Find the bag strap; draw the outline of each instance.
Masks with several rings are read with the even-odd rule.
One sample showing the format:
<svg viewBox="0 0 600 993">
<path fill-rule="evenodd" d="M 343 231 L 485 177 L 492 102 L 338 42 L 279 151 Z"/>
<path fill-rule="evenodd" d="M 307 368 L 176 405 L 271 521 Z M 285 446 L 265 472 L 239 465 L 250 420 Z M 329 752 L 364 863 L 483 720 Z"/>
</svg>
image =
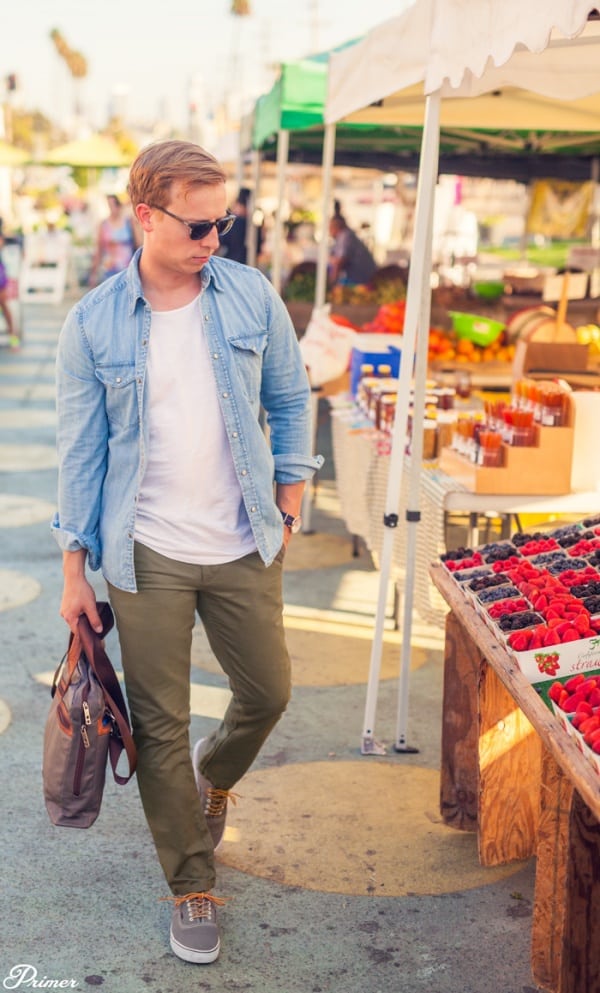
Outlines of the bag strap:
<svg viewBox="0 0 600 993">
<path fill-rule="evenodd" d="M 137 760 L 137 751 L 132 735 L 127 708 L 117 676 L 104 648 L 103 639 L 106 633 L 112 628 L 114 621 L 110 606 L 106 603 L 99 603 L 98 608 L 104 628 L 100 634 L 93 632 L 86 615 L 80 615 L 78 626 L 83 651 L 103 691 L 106 704 L 113 722 L 113 726 L 109 746 L 109 755 L 114 778 L 117 783 L 123 785 L 127 783 L 135 771 Z M 125 750 L 130 773 L 125 777 L 117 773 L 117 765 L 123 749 Z"/>
</svg>

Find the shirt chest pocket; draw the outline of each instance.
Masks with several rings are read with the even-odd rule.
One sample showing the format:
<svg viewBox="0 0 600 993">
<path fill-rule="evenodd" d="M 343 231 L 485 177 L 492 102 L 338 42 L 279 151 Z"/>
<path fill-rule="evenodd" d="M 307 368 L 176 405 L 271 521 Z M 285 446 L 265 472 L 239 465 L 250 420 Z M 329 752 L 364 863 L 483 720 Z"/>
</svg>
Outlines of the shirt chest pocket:
<svg viewBox="0 0 600 993">
<path fill-rule="evenodd" d="M 229 339 L 234 366 L 237 371 L 246 395 L 250 399 L 256 399 L 260 392 L 263 355 L 268 341 L 268 335 L 266 330 L 256 329 Z"/>
<path fill-rule="evenodd" d="M 105 388 L 105 397 L 106 411 L 110 422 L 115 425 L 126 426 L 137 423 L 138 417 L 135 365 L 107 365 L 97 366 L 95 372 L 96 376 Z"/>
</svg>

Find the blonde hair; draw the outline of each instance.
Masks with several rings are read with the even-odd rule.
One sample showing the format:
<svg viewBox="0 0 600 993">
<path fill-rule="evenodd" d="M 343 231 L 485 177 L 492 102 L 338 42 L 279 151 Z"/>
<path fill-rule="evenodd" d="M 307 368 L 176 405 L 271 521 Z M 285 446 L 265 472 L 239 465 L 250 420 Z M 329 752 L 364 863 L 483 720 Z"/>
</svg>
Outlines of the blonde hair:
<svg viewBox="0 0 600 993">
<path fill-rule="evenodd" d="M 181 183 L 186 194 L 194 187 L 204 185 L 217 185 L 226 181 L 226 174 L 216 158 L 197 144 L 180 140 L 167 140 L 150 144 L 140 152 L 131 167 L 127 191 L 134 209 L 140 203 L 164 207 L 168 204 L 172 185 L 177 182 Z"/>
</svg>

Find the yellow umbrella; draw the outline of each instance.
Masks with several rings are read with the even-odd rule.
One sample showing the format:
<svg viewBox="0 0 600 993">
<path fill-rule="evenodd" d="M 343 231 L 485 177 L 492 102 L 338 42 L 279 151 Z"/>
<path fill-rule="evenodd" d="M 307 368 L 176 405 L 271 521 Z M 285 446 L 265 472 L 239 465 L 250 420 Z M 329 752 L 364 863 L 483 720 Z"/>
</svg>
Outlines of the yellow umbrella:
<svg viewBox="0 0 600 993">
<path fill-rule="evenodd" d="M 99 135 L 92 135 L 90 138 L 75 140 L 57 147 L 48 152 L 41 160 L 43 164 L 54 165 L 65 165 L 95 169 L 104 168 L 127 167 L 132 163 L 132 156 L 125 155 L 115 140 L 110 137 Z"/>
<path fill-rule="evenodd" d="M 0 140 L 0 166 L 19 166 L 31 161 L 31 157 L 29 153 L 6 142 Z"/>
</svg>

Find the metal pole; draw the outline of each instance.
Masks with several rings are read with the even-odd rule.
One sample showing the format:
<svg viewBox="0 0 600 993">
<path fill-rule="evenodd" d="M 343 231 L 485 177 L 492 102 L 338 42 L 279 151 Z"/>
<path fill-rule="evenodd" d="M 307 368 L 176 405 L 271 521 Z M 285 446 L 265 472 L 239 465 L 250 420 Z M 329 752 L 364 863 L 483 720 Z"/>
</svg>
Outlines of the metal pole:
<svg viewBox="0 0 600 993">
<path fill-rule="evenodd" d="M 325 304 L 327 287 L 327 277 L 329 238 L 329 220 L 331 208 L 333 168 L 335 152 L 336 124 L 327 124 L 325 127 L 322 157 L 322 199 L 320 233 L 317 262 L 315 297 L 315 307 L 321 307 Z"/>
<path fill-rule="evenodd" d="M 401 489 L 404 455 L 406 441 L 410 390 L 416 346 L 417 332 L 420 323 L 419 314 L 425 289 L 430 286 L 430 227 L 438 165 L 439 119 L 440 95 L 437 91 L 427 97 L 423 132 L 412 252 L 410 265 L 397 402 L 385 506 L 379 589 L 363 728 L 361 750 L 362 754 L 383 754 L 386 750 L 375 740 L 374 731 L 388 586 L 390 576 L 394 534 L 398 523 L 398 508 Z"/>
<path fill-rule="evenodd" d="M 247 210 L 246 227 L 246 236 L 247 264 L 251 266 L 256 266 L 257 246 L 257 230 L 253 219 L 258 201 L 260 180 L 261 155 L 260 150 L 256 149 L 252 153 L 252 187 Z"/>
<path fill-rule="evenodd" d="M 277 292 L 281 292 L 282 284 L 283 225 L 283 206 L 285 194 L 286 168 L 288 160 L 289 144 L 289 132 L 281 129 L 278 133 L 277 158 L 277 205 L 273 235 L 271 271 L 271 281 Z"/>
<path fill-rule="evenodd" d="M 421 470 L 423 451 L 423 428 L 428 360 L 428 343 L 431 307 L 431 284 L 427 276 L 431 271 L 435 182 L 439 152 L 439 127 L 433 125 L 430 129 L 431 146 L 424 151 L 436 165 L 431 177 L 432 187 L 429 202 L 430 209 L 427 224 L 427 235 L 424 247 L 422 292 L 419 314 L 415 369 L 415 385 L 408 500 L 407 505 L 406 557 L 400 673 L 399 678 L 397 726 L 394 750 L 398 752 L 413 753 L 419 750 L 407 744 L 409 682 L 411 651 L 412 617 L 414 594 L 417 530 L 420 519 L 419 505 Z M 439 121 L 439 104 L 438 100 L 438 125 Z M 431 114 L 436 113 L 432 106 Z"/>
</svg>

